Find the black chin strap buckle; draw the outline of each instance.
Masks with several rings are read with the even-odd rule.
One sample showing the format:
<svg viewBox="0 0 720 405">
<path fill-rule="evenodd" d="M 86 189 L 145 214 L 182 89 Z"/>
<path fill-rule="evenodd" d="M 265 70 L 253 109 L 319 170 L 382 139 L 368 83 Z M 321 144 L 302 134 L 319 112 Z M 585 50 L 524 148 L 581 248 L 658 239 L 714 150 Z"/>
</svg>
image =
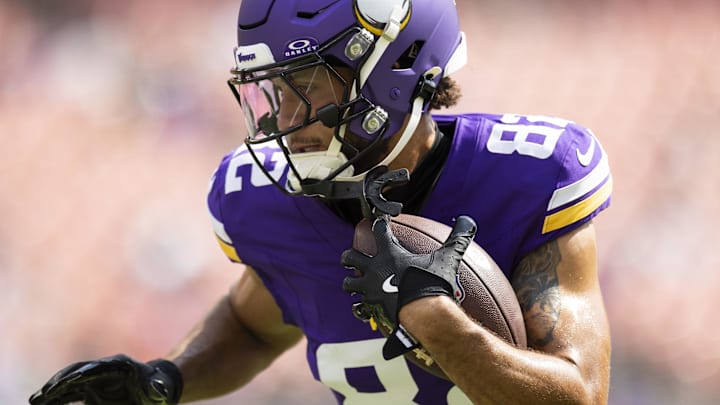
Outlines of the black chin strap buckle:
<svg viewBox="0 0 720 405">
<path fill-rule="evenodd" d="M 387 166 L 378 166 L 368 172 L 364 179 L 363 188 L 363 197 L 361 200 L 362 209 L 364 217 L 370 220 L 373 220 L 383 215 L 395 216 L 399 215 L 403 207 L 402 203 L 387 200 L 382 194 L 383 189 L 387 186 L 393 186 L 402 185 L 408 183 L 410 178 L 408 170 L 404 168 L 398 170 L 388 171 Z"/>
<path fill-rule="evenodd" d="M 336 199 L 340 200 L 345 199 L 359 198 L 362 194 L 360 182 L 354 181 L 353 182 L 347 181 L 340 182 L 338 181 L 317 181 L 310 179 L 301 182 L 301 186 L 302 194 L 308 196 L 315 196 L 333 200 L 331 199 Z"/>
</svg>

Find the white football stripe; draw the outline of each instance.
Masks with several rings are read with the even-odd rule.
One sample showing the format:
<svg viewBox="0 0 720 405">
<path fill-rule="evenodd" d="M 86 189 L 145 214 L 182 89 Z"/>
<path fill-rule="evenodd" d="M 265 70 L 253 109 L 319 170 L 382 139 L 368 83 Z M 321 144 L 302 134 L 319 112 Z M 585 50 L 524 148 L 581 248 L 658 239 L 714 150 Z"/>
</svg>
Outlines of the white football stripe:
<svg viewBox="0 0 720 405">
<path fill-rule="evenodd" d="M 589 192 L 598 186 L 608 178 L 610 171 L 607 155 L 598 143 L 598 149 L 602 154 L 602 158 L 595 168 L 583 178 L 576 182 L 555 190 L 549 202 L 547 210 L 549 211 L 574 201 L 585 194 Z"/>
<path fill-rule="evenodd" d="M 213 229 L 216 235 L 224 242 L 232 246 L 232 240 L 226 232 L 224 228 L 224 224 L 215 218 L 214 215 L 210 214 Z"/>
</svg>

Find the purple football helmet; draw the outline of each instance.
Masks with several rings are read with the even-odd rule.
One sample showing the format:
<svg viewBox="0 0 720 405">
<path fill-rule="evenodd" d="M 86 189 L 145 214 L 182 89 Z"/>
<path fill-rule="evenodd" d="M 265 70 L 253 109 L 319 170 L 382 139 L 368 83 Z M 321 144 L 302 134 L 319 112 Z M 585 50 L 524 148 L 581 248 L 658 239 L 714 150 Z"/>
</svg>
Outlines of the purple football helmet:
<svg viewBox="0 0 720 405">
<path fill-rule="evenodd" d="M 238 22 L 238 45 L 234 51 L 235 63 L 229 84 L 243 111 L 248 130 L 246 144 L 261 169 L 265 166 L 260 151 L 266 142 L 275 142 L 280 145 L 290 169 L 287 184 L 282 184 L 263 168 L 270 180 L 288 194 L 318 195 L 328 198 L 355 197 L 352 185 L 361 181 L 370 169 L 391 162 L 408 142 L 439 81 L 464 65 L 466 58 L 464 34 L 459 29 L 457 10 L 452 0 L 242 0 Z M 328 146 L 311 135 L 299 135 L 299 133 L 328 132 Z M 389 147 L 388 137 L 400 137 Z"/>
</svg>

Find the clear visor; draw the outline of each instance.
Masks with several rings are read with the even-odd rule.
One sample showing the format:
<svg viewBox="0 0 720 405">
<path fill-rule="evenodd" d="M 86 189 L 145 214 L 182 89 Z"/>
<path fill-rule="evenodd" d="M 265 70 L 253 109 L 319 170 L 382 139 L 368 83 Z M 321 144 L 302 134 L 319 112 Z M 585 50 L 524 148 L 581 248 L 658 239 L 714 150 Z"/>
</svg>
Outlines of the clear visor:
<svg viewBox="0 0 720 405">
<path fill-rule="evenodd" d="M 255 72 L 237 82 L 237 92 L 248 130 L 248 137 L 251 142 L 276 138 L 312 124 L 318 121 L 316 114 L 317 109 L 330 104 L 340 105 L 347 98 L 349 85 L 336 71 L 323 64 L 303 68 L 291 67 Z"/>
</svg>

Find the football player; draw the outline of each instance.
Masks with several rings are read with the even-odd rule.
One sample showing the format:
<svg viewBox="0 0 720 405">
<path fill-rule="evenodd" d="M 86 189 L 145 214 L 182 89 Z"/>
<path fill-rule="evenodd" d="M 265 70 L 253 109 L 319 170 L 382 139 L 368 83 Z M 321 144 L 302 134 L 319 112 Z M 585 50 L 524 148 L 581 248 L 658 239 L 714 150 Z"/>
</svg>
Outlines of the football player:
<svg viewBox="0 0 720 405">
<path fill-rule="evenodd" d="M 454 105 L 460 91 L 450 76 L 466 62 L 466 47 L 454 0 L 244 0 L 240 6 L 235 64 L 229 84 L 240 105 L 248 130 L 246 142 L 223 158 L 211 180 L 208 203 L 217 240 L 228 258 L 248 267 L 230 291 L 168 356 L 145 363 L 120 355 L 73 364 L 59 372 L 29 400 L 33 405 L 65 403 L 80 399 L 92 404 L 169 404 L 219 396 L 242 387 L 303 336 L 307 338 L 307 359 L 313 376 L 328 387 L 342 404 L 606 403 L 609 380 L 610 335 L 598 280 L 594 217 L 609 205 L 612 183 L 607 156 L 593 133 L 572 121 L 540 116 L 478 114 L 432 115 L 433 110 Z M 472 238 L 490 254 L 510 280 L 525 316 L 528 349 L 514 347 L 469 318 L 453 299 L 450 279 L 465 248 Z M 379 263 L 351 250 L 354 226 L 369 211 L 361 206 L 364 178 L 380 168 L 410 171 L 409 183 L 388 186 L 383 196 L 401 203 L 403 212 L 423 216 L 455 227 L 446 244 L 432 255 L 434 263 L 447 263 L 444 269 L 398 247 L 382 215 L 374 223 L 375 238 L 387 253 Z M 407 339 L 422 344 L 450 379 L 435 377 L 409 361 L 382 334 L 358 319 L 370 320 L 382 314 L 365 310 L 379 307 L 396 309 L 389 316 Z M 381 265 L 397 276 L 395 285 L 368 281 Z"/>
</svg>

